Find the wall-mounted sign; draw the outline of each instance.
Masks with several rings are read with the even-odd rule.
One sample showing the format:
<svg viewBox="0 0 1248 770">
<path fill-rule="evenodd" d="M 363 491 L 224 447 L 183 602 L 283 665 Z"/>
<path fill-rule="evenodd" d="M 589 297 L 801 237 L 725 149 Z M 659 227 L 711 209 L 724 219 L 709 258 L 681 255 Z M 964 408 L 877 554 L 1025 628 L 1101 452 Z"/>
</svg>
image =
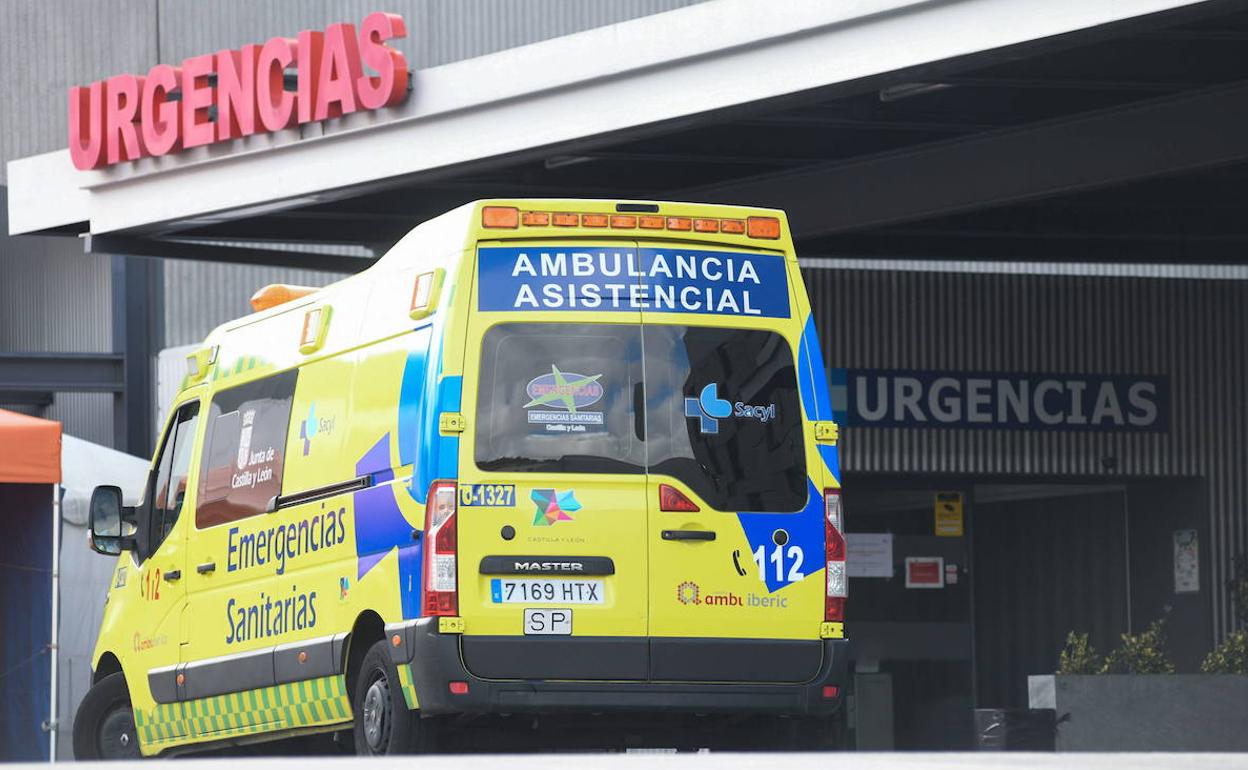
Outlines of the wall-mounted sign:
<svg viewBox="0 0 1248 770">
<path fill-rule="evenodd" d="M 981 428 L 1079 431 L 1144 431 L 1163 432 L 1168 430 L 1168 378 L 1161 376 L 1014 373 L 990 372 L 832 369 L 831 376 L 833 402 L 847 425 L 892 427 Z"/>
<path fill-rule="evenodd" d="M 934 515 L 934 535 L 944 537 L 962 537 L 964 533 L 963 500 L 961 492 L 937 492 L 935 496 Z"/>
<path fill-rule="evenodd" d="M 276 131 L 301 124 L 399 104 L 407 95 L 409 76 L 405 55 L 387 45 L 386 41 L 407 36 L 402 16 L 378 12 L 365 17 L 358 30 L 350 23 L 330 24 L 324 31 L 304 30 L 294 38 L 275 37 L 262 44 L 186 58 L 180 66 L 157 64 L 145 76 L 129 74 L 116 75 L 69 91 L 69 149 L 74 166 L 85 170 L 260 133 Z M 285 90 L 286 71 L 295 73 L 295 90 Z"/>
<path fill-rule="evenodd" d="M 847 545 L 847 573 L 849 578 L 894 578 L 893 545 L 893 535 L 889 533 L 847 533 L 846 537 Z"/>
<path fill-rule="evenodd" d="M 909 589 L 938 589 L 944 587 L 944 566 L 943 557 L 907 557 L 905 561 L 906 579 L 905 587 Z"/>
<path fill-rule="evenodd" d="M 1173 534 L 1174 558 L 1174 590 L 1176 594 L 1199 592 L 1199 554 L 1198 535 L 1195 529 L 1175 530 Z"/>
</svg>

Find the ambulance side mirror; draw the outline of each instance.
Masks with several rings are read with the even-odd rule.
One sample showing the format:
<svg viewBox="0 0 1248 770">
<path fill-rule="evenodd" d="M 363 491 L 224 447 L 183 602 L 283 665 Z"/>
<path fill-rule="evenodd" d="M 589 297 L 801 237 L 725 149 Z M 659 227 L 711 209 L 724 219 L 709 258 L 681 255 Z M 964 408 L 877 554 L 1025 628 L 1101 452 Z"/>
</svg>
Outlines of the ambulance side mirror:
<svg viewBox="0 0 1248 770">
<path fill-rule="evenodd" d="M 95 487 L 90 501 L 89 512 L 90 547 L 97 552 L 106 555 L 116 555 L 125 550 L 133 550 L 136 546 L 135 532 L 137 531 L 135 508 L 123 506 L 121 489 L 117 486 L 104 485 Z"/>
</svg>

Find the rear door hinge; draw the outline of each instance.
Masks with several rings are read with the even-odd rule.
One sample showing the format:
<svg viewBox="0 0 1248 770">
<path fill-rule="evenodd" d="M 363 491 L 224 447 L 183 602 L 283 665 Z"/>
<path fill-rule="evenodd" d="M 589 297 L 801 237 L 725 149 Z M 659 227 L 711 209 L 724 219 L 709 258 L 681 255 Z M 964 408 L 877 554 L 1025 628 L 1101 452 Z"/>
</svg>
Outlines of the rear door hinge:
<svg viewBox="0 0 1248 770">
<path fill-rule="evenodd" d="M 839 438 L 839 427 L 836 422 L 828 421 L 820 421 L 815 423 L 815 438 L 817 442 L 836 445 Z"/>
<path fill-rule="evenodd" d="M 440 433 L 455 434 L 464 432 L 466 425 L 463 415 L 460 413 L 445 412 L 440 415 L 439 422 Z"/>
</svg>

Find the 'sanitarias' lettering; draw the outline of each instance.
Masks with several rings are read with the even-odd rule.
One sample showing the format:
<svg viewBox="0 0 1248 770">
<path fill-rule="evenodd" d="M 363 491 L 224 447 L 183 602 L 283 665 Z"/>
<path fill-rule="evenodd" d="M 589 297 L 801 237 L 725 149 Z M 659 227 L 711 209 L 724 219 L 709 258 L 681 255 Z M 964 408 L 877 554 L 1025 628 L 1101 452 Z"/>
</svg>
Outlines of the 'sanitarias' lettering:
<svg viewBox="0 0 1248 770">
<path fill-rule="evenodd" d="M 178 66 L 158 64 L 144 76 L 120 74 L 69 91 L 69 149 L 75 168 L 85 170 L 227 140 L 397 104 L 405 98 L 408 87 L 408 64 L 403 54 L 387 45 L 386 41 L 407 37 L 406 25 L 400 15 L 378 12 L 366 16 L 358 30 L 350 23 L 331 24 L 323 31 L 303 30 L 295 39 L 276 37 L 264 43 L 187 58 Z M 284 89 L 285 70 L 296 68 L 296 90 Z M 215 121 L 209 111 L 216 109 Z"/>
</svg>

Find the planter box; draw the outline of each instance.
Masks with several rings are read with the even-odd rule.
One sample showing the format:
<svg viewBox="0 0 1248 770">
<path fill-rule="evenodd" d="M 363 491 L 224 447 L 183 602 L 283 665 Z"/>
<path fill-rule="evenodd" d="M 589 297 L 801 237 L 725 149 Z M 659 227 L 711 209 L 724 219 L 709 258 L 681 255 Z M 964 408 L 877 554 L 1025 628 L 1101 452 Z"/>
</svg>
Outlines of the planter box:
<svg viewBox="0 0 1248 770">
<path fill-rule="evenodd" d="M 1248 751 L 1248 675 L 1046 675 L 1029 677 L 1030 708 L 1054 708 L 1057 720 L 1056 750 L 1060 751 Z"/>
</svg>

